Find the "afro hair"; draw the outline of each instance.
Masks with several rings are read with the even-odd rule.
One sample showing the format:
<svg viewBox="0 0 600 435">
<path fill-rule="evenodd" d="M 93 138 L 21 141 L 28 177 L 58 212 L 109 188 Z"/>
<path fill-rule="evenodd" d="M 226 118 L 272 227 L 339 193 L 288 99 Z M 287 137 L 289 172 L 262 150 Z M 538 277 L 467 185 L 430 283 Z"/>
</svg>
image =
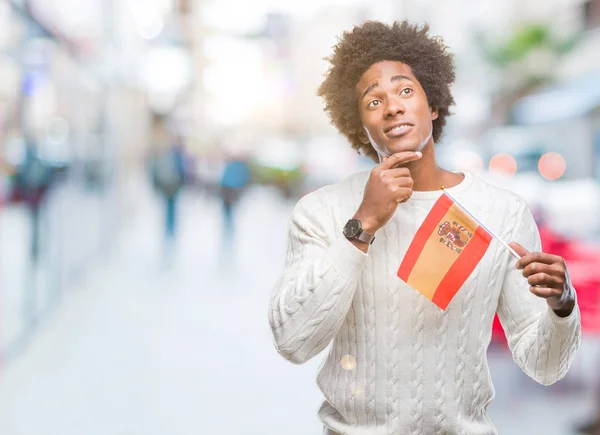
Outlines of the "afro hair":
<svg viewBox="0 0 600 435">
<path fill-rule="evenodd" d="M 380 22 L 368 21 L 343 34 L 334 48 L 333 54 L 325 59 L 331 64 L 317 92 L 324 99 L 325 105 L 324 110 L 329 114 L 332 123 L 350 142 L 354 149 L 378 162 L 377 153 L 371 145 L 363 143 L 364 131 L 360 119 L 355 88 L 361 77 L 372 65 L 382 61 L 399 61 L 411 67 L 413 73 L 421 85 L 427 97 L 429 106 L 438 110 L 438 118 L 433 121 L 433 140 L 437 143 L 441 137 L 447 118 L 450 114 L 449 107 L 455 104 L 450 90 L 455 78 L 453 57 L 440 37 L 432 37 L 428 35 L 429 25 L 417 26 L 406 21 L 394 22 L 391 26 Z"/>
</svg>

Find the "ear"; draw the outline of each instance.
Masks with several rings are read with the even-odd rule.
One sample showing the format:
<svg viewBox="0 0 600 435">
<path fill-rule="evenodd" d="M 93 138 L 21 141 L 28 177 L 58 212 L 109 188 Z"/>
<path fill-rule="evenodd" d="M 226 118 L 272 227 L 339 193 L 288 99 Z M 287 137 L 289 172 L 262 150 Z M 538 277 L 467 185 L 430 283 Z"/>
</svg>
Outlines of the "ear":
<svg viewBox="0 0 600 435">
<path fill-rule="evenodd" d="M 437 119 L 439 115 L 438 110 L 437 108 L 430 107 L 431 113 L 431 115 L 432 121 Z"/>
</svg>

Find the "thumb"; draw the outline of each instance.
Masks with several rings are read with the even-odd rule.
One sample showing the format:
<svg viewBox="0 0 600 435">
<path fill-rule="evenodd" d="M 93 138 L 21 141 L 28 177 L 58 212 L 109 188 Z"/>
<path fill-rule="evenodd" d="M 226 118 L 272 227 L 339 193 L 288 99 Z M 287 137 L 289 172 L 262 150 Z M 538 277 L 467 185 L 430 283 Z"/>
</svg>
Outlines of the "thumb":
<svg viewBox="0 0 600 435">
<path fill-rule="evenodd" d="M 512 242 L 508 244 L 510 245 L 509 246 L 514 249 L 517 254 L 522 257 L 528 254 L 529 252 L 517 242 Z"/>
</svg>

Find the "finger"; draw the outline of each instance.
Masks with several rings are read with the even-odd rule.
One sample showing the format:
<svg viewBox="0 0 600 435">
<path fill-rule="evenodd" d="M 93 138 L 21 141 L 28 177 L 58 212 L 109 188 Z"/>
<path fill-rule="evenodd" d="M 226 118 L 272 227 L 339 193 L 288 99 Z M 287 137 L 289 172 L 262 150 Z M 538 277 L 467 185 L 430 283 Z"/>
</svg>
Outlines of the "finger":
<svg viewBox="0 0 600 435">
<path fill-rule="evenodd" d="M 523 257 L 527 256 L 529 253 L 526 249 L 516 242 L 512 242 L 508 244 L 521 258 L 521 259 L 517 261 L 516 268 L 521 269 L 527 265 L 525 264 L 521 264 L 525 262 L 523 262 Z"/>
<path fill-rule="evenodd" d="M 564 260 L 559 256 L 542 252 L 532 252 L 522 257 L 517 263 L 517 268 L 523 269 L 528 265 L 535 262 L 544 264 L 549 265 L 559 265 L 564 264 Z"/>
<path fill-rule="evenodd" d="M 391 169 L 377 172 L 376 175 L 380 182 L 388 186 L 393 189 L 400 187 L 408 187 L 412 188 L 414 181 L 410 175 L 410 173 L 407 168 L 399 168 L 395 169 Z"/>
<path fill-rule="evenodd" d="M 524 269 L 528 265 L 533 262 L 537 262 L 547 264 L 560 263 L 562 260 L 562 258 L 558 256 L 541 252 L 536 252 L 532 253 L 528 251 L 517 242 L 512 242 L 508 244 L 510 245 L 521 258 L 517 263 L 516 266 L 519 269 Z"/>
<path fill-rule="evenodd" d="M 410 176 L 404 176 L 400 175 L 396 177 L 392 177 L 388 174 L 386 177 L 386 183 L 390 186 L 394 188 L 398 188 L 407 187 L 412 189 L 414 182 L 413 178 L 409 175 Z M 386 173 L 390 171 L 386 171 Z"/>
<path fill-rule="evenodd" d="M 558 264 L 554 264 L 550 265 L 544 263 L 532 262 L 523 268 L 522 272 L 524 277 L 527 278 L 530 276 L 540 273 L 544 273 L 556 277 L 561 277 L 566 275 L 566 272 Z"/>
<path fill-rule="evenodd" d="M 381 169 L 390 169 L 395 167 L 398 165 L 410 162 L 419 159 L 423 156 L 421 152 L 405 151 L 407 152 L 402 152 L 396 153 L 390 156 L 383 161 L 380 166 Z"/>
<path fill-rule="evenodd" d="M 532 275 L 527 278 L 528 283 L 532 286 L 537 286 L 555 288 L 560 288 L 564 284 L 563 280 L 557 277 L 543 273 L 539 273 Z"/>
<path fill-rule="evenodd" d="M 396 189 L 394 193 L 394 197 L 395 201 L 399 204 L 407 201 L 412 195 L 412 188 L 405 188 L 401 187 Z"/>
<path fill-rule="evenodd" d="M 560 291 L 556 289 L 552 288 L 544 287 L 530 287 L 530 292 L 535 295 L 542 298 L 547 299 L 553 297 L 560 297 Z"/>
<path fill-rule="evenodd" d="M 382 172 L 388 177 L 393 178 L 399 178 L 410 177 L 411 175 L 410 171 L 408 168 L 404 167 L 399 167 L 401 168 L 397 168 L 389 169 Z"/>
<path fill-rule="evenodd" d="M 414 180 L 410 177 L 400 177 L 398 178 L 394 178 L 390 180 L 390 185 L 394 187 L 395 188 L 408 188 L 412 190 L 414 184 Z"/>
</svg>

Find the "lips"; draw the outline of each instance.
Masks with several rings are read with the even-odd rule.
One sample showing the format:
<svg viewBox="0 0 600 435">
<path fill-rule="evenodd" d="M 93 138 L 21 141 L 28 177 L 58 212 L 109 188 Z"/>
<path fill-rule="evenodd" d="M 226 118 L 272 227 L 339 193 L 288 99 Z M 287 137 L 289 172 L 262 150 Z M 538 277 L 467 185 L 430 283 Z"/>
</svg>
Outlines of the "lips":
<svg viewBox="0 0 600 435">
<path fill-rule="evenodd" d="M 408 132 L 413 126 L 413 124 L 406 122 L 397 122 L 385 129 L 384 132 L 387 136 L 394 137 L 402 136 Z"/>
</svg>

